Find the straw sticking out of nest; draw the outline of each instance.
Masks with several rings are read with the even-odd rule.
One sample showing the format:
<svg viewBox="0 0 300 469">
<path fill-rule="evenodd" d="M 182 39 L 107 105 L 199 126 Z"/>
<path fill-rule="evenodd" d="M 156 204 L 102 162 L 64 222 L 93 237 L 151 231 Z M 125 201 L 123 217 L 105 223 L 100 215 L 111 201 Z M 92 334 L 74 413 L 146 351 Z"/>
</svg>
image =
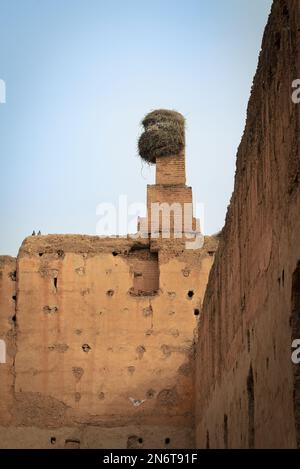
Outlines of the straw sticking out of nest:
<svg viewBox="0 0 300 469">
<path fill-rule="evenodd" d="M 177 155 L 184 149 L 185 143 L 185 119 L 181 114 L 175 111 L 160 109 L 162 110 L 156 110 L 146 115 L 142 122 L 145 130 L 140 137 L 138 143 L 138 147 L 141 158 L 151 164 L 155 164 L 157 156 L 158 157 Z"/>
</svg>

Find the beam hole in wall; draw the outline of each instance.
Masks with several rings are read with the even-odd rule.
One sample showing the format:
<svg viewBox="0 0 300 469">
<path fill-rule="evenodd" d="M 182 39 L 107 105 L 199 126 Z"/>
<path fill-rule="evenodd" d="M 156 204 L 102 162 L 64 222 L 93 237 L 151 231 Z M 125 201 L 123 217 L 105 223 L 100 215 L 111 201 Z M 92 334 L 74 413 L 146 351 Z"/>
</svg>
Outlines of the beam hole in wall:
<svg viewBox="0 0 300 469">
<path fill-rule="evenodd" d="M 137 354 L 139 359 L 142 359 L 144 354 L 146 351 L 146 350 L 145 346 L 141 345 L 140 345 L 136 348 L 136 352 Z"/>
<path fill-rule="evenodd" d="M 82 346 L 82 350 L 86 353 L 88 353 L 91 349 L 91 347 L 87 344 L 83 344 Z"/>
<path fill-rule="evenodd" d="M 113 251 L 112 254 L 114 257 L 118 256 L 119 253 L 117 251 Z"/>
<path fill-rule="evenodd" d="M 206 436 L 206 449 L 210 449 L 210 441 L 209 432 L 207 429 Z"/>
<path fill-rule="evenodd" d="M 298 261 L 297 266 L 292 276 L 291 308 L 291 315 L 290 319 L 291 329 L 291 344 L 295 339 L 299 339 L 300 325 L 300 261 Z M 300 368 L 300 364 L 296 364 L 292 362 L 293 384 L 293 396 L 294 418 L 296 441 L 296 445 L 299 450 L 300 448 Z"/>
<path fill-rule="evenodd" d="M 253 449 L 255 444 L 255 413 L 254 380 L 252 365 L 250 365 L 250 367 L 247 379 L 247 384 L 248 406 L 248 445 L 249 449 Z"/>
<path fill-rule="evenodd" d="M 143 442 L 143 438 L 139 437 L 135 435 L 132 435 L 128 437 L 127 442 L 127 449 L 135 449 L 140 448 Z"/>
<path fill-rule="evenodd" d="M 193 290 L 189 290 L 187 294 L 188 299 L 192 299 L 194 295 L 194 291 Z"/>
<path fill-rule="evenodd" d="M 50 442 L 53 446 L 54 445 L 56 444 L 56 437 L 52 437 L 50 438 Z"/>
<path fill-rule="evenodd" d="M 224 415 L 223 431 L 224 433 L 223 437 L 224 439 L 224 448 L 227 449 L 228 449 L 228 417 L 225 413 Z"/>
<path fill-rule="evenodd" d="M 200 311 L 197 307 L 195 310 L 194 308 L 194 314 L 196 317 L 200 315 Z"/>
<path fill-rule="evenodd" d="M 39 256 L 41 257 L 45 254 L 43 252 L 39 252 Z"/>
<path fill-rule="evenodd" d="M 16 295 L 13 295 L 12 298 L 15 302 L 16 300 Z"/>
<path fill-rule="evenodd" d="M 63 250 L 57 250 L 57 256 L 60 258 L 64 258 L 65 254 Z"/>
<path fill-rule="evenodd" d="M 166 439 L 165 437 L 165 445 L 169 445 L 171 440 L 170 439 L 168 436 Z"/>
<path fill-rule="evenodd" d="M 152 389 L 149 389 L 146 394 L 147 399 L 153 399 L 155 397 L 156 391 Z"/>
<path fill-rule="evenodd" d="M 278 284 L 280 287 L 281 283 L 281 277 L 278 277 L 277 282 L 278 280 Z"/>
<path fill-rule="evenodd" d="M 9 273 L 9 276 L 12 281 L 16 281 L 17 272 L 15 271 L 13 271 Z"/>
</svg>

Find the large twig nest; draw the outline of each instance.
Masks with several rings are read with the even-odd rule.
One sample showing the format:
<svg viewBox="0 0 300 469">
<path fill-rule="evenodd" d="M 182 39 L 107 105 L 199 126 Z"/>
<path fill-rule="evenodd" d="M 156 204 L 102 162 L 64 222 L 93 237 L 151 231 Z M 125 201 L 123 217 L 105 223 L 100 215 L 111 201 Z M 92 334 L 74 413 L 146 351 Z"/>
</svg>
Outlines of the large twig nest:
<svg viewBox="0 0 300 469">
<path fill-rule="evenodd" d="M 145 130 L 140 137 L 138 143 L 138 148 L 141 158 L 149 163 L 154 164 L 157 157 L 177 155 L 184 149 L 185 143 L 185 119 L 181 114 L 175 111 L 161 109 L 153 111 L 146 115 L 142 122 Z"/>
</svg>

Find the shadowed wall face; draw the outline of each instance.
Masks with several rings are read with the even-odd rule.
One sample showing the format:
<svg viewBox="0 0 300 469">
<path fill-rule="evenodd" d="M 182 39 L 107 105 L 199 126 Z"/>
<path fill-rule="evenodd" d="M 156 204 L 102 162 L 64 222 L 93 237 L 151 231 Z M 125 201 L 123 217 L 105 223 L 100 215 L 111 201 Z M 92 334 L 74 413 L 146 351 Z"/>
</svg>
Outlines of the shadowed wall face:
<svg viewBox="0 0 300 469">
<path fill-rule="evenodd" d="M 292 287 L 291 304 L 292 308 L 291 313 L 291 318 L 292 342 L 295 340 L 300 339 L 300 259 L 295 270 L 292 277 Z M 294 408 L 295 426 L 297 446 L 298 450 L 300 447 L 300 368 L 299 364 L 293 363 L 293 398 Z"/>
<path fill-rule="evenodd" d="M 223 448 L 225 444 L 235 448 L 295 448 L 299 442 L 299 365 L 293 365 L 291 359 L 291 337 L 300 338 L 299 323 L 299 274 L 298 270 L 300 255 L 300 155 L 299 140 L 300 106 L 292 101 L 292 82 L 300 76 L 300 4 L 298 0 L 275 0 L 265 33 L 258 67 L 248 108 L 246 128 L 238 151 L 234 191 L 228 211 L 219 248 L 206 290 L 203 311 L 199 324 L 199 340 L 197 346 L 196 381 L 196 423 L 197 445 L 205 448 L 209 437 L 209 447 Z M 224 427 L 224 413 L 227 417 Z"/>
</svg>

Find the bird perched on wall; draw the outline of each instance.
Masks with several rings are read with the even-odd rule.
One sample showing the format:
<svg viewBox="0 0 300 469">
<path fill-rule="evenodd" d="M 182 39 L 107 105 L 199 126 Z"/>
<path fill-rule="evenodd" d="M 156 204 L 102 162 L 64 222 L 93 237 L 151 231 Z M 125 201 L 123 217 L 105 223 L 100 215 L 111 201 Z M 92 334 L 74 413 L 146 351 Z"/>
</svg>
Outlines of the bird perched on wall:
<svg viewBox="0 0 300 469">
<path fill-rule="evenodd" d="M 33 230 L 32 235 L 33 236 L 35 236 L 36 235 L 35 230 Z"/>
<path fill-rule="evenodd" d="M 39 237 L 41 235 L 41 231 L 39 230 L 37 234 Z"/>
<path fill-rule="evenodd" d="M 134 407 L 138 407 L 139 406 L 145 402 L 145 400 L 133 399 L 135 398 L 129 397 L 129 399 L 132 403 Z"/>
</svg>

